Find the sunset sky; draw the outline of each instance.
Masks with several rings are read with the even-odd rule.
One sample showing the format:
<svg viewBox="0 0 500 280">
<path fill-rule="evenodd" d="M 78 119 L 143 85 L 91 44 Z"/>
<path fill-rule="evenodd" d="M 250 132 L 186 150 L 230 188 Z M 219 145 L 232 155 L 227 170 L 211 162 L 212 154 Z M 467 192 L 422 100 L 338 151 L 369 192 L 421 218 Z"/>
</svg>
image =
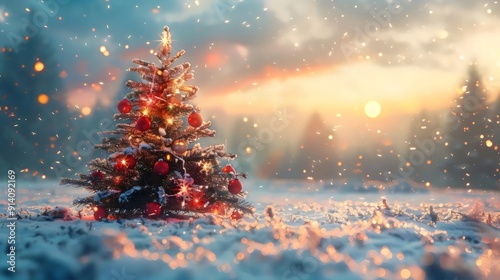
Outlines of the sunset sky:
<svg viewBox="0 0 500 280">
<path fill-rule="evenodd" d="M 201 88 L 197 102 L 204 111 L 232 116 L 255 116 L 271 114 L 275 108 L 286 108 L 304 117 L 316 111 L 342 126 L 378 121 L 391 122 L 396 117 L 428 109 L 446 108 L 465 82 L 468 66 L 475 61 L 493 100 L 500 90 L 500 5 L 495 1 L 444 0 L 440 1 L 332 1 L 326 0 L 306 1 L 274 0 L 270 1 L 204 0 L 169 1 L 59 1 L 51 0 L 44 4 L 33 1 L 18 1 L 0 4 L 0 43 L 4 46 L 16 47 L 22 52 L 22 43 L 17 44 L 11 40 L 26 32 L 26 22 L 33 24 L 43 20 L 45 27 L 37 27 L 33 36 L 45 36 L 53 42 L 64 77 L 68 105 L 77 110 L 87 107 L 87 114 L 97 107 L 115 109 L 112 101 L 116 94 L 124 95 L 123 84 L 133 57 L 155 60 L 150 51 L 156 48 L 163 25 L 168 25 L 173 35 L 174 48 L 187 50 L 184 60 L 193 63 L 196 79 L 192 82 Z M 381 105 L 380 116 L 371 119 L 363 112 L 368 101 L 374 101 Z M 36 11 L 53 10 L 48 16 L 36 18 Z"/>
</svg>

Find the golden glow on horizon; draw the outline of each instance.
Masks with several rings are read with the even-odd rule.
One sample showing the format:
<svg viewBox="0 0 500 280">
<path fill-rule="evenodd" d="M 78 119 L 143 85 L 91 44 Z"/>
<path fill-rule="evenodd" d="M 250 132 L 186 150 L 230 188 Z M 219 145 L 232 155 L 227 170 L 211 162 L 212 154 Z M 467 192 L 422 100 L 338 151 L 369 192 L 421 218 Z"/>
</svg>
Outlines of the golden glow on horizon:
<svg viewBox="0 0 500 280">
<path fill-rule="evenodd" d="M 381 106 L 378 102 L 374 101 L 370 101 L 365 104 L 364 111 L 367 116 L 371 118 L 375 118 L 379 116 L 381 112 Z"/>
<path fill-rule="evenodd" d="M 423 69 L 413 66 L 405 67 L 401 66 L 381 68 L 375 65 L 366 63 L 357 63 L 352 65 L 332 66 L 316 71 L 314 75 L 306 74 L 283 75 L 279 77 L 255 77 L 239 83 L 240 89 L 228 88 L 221 88 L 218 92 L 224 93 L 224 101 L 234 106 L 223 108 L 228 114 L 258 114 L 272 112 L 275 107 L 284 107 L 302 113 L 316 111 L 327 117 L 333 117 L 337 114 L 342 114 L 343 118 L 349 114 L 356 114 L 360 120 L 365 116 L 364 107 L 367 94 L 374 100 L 384 105 L 384 117 L 396 114 L 418 113 L 424 107 L 429 110 L 441 109 L 449 105 L 453 98 L 453 94 L 457 84 L 457 78 L 464 73 L 457 70 L 458 73 L 436 69 Z M 206 109 L 221 109 L 220 99 L 199 95 Z M 436 102 L 422 102 L 432 95 Z M 325 88 L 331 89 L 331 94 L 325 94 Z M 442 92 L 449 93 L 434 96 L 435 92 Z M 427 83 L 419 82 L 423 80 L 432 81 Z"/>
</svg>

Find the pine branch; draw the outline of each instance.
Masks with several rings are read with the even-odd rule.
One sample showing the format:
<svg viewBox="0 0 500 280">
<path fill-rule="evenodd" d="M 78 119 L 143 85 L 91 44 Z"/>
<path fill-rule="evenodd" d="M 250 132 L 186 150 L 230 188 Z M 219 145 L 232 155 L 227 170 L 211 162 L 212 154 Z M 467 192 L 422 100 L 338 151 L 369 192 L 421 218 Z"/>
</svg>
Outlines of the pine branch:
<svg viewBox="0 0 500 280">
<path fill-rule="evenodd" d="M 67 178 L 63 177 L 60 181 L 60 185 L 65 185 L 82 186 L 90 186 L 90 185 L 86 180 L 78 179 Z"/>
<path fill-rule="evenodd" d="M 118 150 L 120 148 L 124 148 L 128 146 L 128 142 L 125 140 L 121 138 L 120 139 L 114 138 L 104 138 L 101 144 L 97 144 L 93 147 L 97 149 L 102 149 L 108 152 L 114 152 Z"/>
<path fill-rule="evenodd" d="M 111 164 L 111 163 L 104 159 L 97 158 L 89 162 L 89 168 L 91 171 L 94 170 L 100 170 L 106 173 L 112 173 L 113 171 L 113 167 Z"/>
<path fill-rule="evenodd" d="M 94 200 L 94 196 L 93 195 L 82 198 L 78 198 L 73 201 L 73 204 L 77 206 L 83 206 L 87 205 L 92 204 Z"/>
<path fill-rule="evenodd" d="M 194 99 L 196 96 L 197 91 L 198 93 L 199 88 L 195 86 L 185 85 L 184 85 L 180 87 L 180 91 L 186 92 L 186 94 L 184 98 L 184 101 L 188 101 Z"/>
<path fill-rule="evenodd" d="M 134 58 L 132 61 L 133 63 L 143 66 L 147 67 L 154 66 L 154 63 L 149 62 L 145 60 Z"/>
<path fill-rule="evenodd" d="M 182 50 L 178 51 L 176 55 L 171 59 L 170 58 L 169 64 L 171 64 L 176 60 L 186 53 L 185 50 Z"/>
</svg>

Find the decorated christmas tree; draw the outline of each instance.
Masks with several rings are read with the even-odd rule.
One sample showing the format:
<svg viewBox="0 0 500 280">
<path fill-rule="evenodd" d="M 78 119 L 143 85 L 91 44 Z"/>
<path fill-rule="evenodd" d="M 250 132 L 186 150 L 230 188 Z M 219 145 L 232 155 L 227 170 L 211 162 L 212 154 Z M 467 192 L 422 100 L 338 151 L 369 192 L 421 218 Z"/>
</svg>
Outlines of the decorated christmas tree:
<svg viewBox="0 0 500 280">
<path fill-rule="evenodd" d="M 172 64 L 185 53 L 184 49 L 178 52 L 171 58 L 171 37 L 168 27 L 164 27 L 161 39 L 161 44 L 156 54 L 161 65 L 138 59 L 132 61 L 139 66 L 129 68 L 140 75 L 143 81 L 128 81 L 127 85 L 132 91 L 117 105 L 119 113 L 114 115 L 115 119 L 123 122 L 117 124 L 115 130 L 102 132 L 107 135 L 116 135 L 120 137 L 106 137 L 95 148 L 102 149 L 110 154 L 107 159 L 95 158 L 88 163 L 89 173 L 79 174 L 79 179 L 63 178 L 61 184 L 83 187 L 90 191 L 92 195 L 74 200 L 75 205 L 90 205 L 94 212 L 94 217 L 99 220 L 112 216 L 117 218 L 142 217 L 160 218 L 170 216 L 195 216 L 205 213 L 227 215 L 238 220 L 243 214 L 253 212 L 253 206 L 245 200 L 246 192 L 242 190 L 241 178 L 246 178 L 246 174 L 236 172 L 234 168 L 228 164 L 221 168 L 221 160 L 233 160 L 237 155 L 227 153 L 223 145 L 214 145 L 203 147 L 198 141 L 204 137 L 215 137 L 215 131 L 210 129 L 211 122 L 203 120 L 198 107 L 189 103 L 197 94 L 199 88 L 185 83 L 194 77 L 188 62 L 173 66 Z"/>
</svg>

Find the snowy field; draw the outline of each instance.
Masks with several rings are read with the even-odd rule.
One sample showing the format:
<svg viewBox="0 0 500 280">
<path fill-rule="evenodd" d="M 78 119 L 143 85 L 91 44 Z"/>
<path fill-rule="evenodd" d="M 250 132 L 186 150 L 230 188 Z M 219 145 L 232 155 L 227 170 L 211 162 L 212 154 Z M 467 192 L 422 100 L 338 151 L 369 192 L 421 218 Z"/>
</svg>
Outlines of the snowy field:
<svg viewBox="0 0 500 280">
<path fill-rule="evenodd" d="M 71 205 L 73 198 L 85 195 L 83 191 L 69 187 L 59 186 L 57 182 L 29 183 L 17 182 L 16 259 L 16 273 L 9 273 L 7 260 L 9 251 L 5 193 L 0 201 L 1 225 L 0 229 L 1 267 L 0 279 L 186 279 L 278 279 L 295 280 L 318 279 L 500 279 L 500 193 L 477 191 L 457 191 L 431 190 L 406 184 L 384 185 L 365 183 L 361 185 L 351 184 L 341 187 L 311 183 L 245 181 L 244 187 L 250 194 L 247 199 L 256 206 L 256 215 L 237 221 L 210 216 L 188 221 L 139 219 L 96 222 L 89 217 L 82 219 L 76 218 L 78 210 Z"/>
</svg>

